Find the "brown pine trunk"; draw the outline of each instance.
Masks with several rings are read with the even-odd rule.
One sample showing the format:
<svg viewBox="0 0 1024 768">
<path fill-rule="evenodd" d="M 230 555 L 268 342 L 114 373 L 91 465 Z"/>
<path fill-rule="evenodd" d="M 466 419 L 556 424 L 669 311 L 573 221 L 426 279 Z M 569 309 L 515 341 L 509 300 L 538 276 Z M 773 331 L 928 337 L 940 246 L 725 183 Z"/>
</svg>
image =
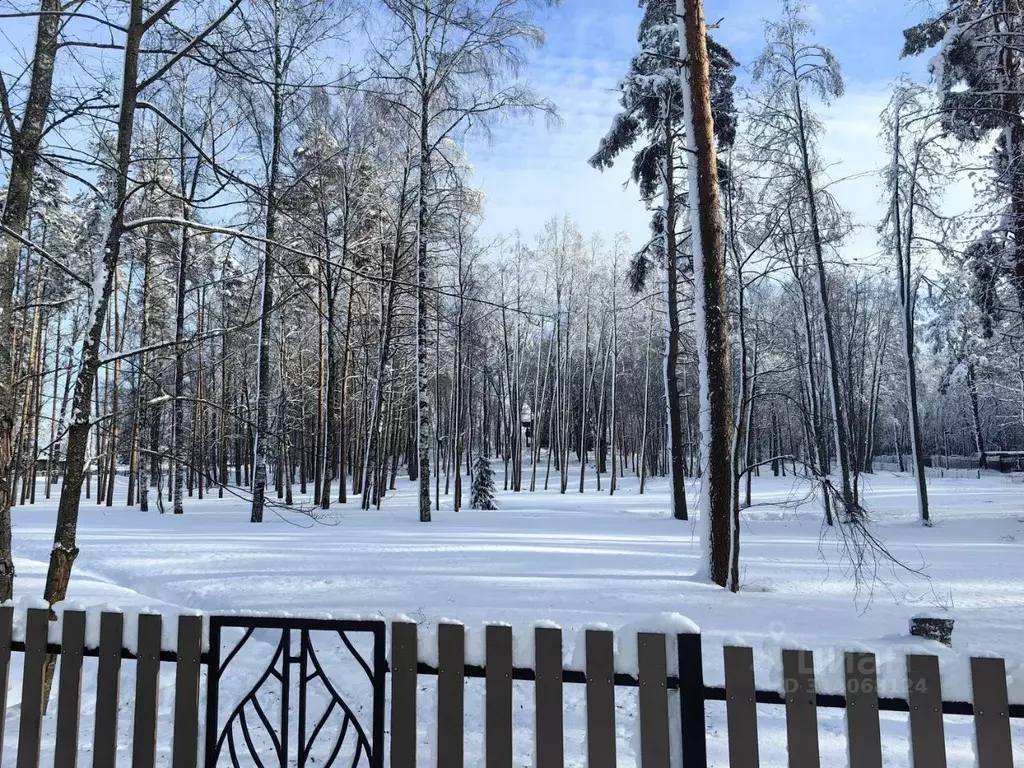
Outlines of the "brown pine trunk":
<svg viewBox="0 0 1024 768">
<path fill-rule="evenodd" d="M 329 261 L 325 263 L 326 277 L 326 322 L 325 401 L 324 450 L 322 460 L 322 488 L 319 502 L 322 509 L 329 509 L 331 502 L 331 489 L 334 476 L 337 470 L 338 453 L 337 400 L 337 386 L 338 376 L 336 318 L 336 278 L 331 278 L 332 266 Z"/>
<path fill-rule="evenodd" d="M 48 326 L 44 324 L 41 336 L 39 356 L 37 360 L 36 371 L 34 379 L 34 391 L 33 423 L 31 435 L 31 453 L 29 459 L 28 477 L 30 482 L 29 489 L 29 503 L 35 505 L 36 497 L 39 446 L 38 437 L 41 423 L 42 405 L 42 389 L 44 384 L 46 352 L 48 344 Z"/>
<path fill-rule="evenodd" d="M 220 360 L 220 410 L 219 421 L 221 429 L 220 436 L 218 483 L 218 498 L 223 498 L 225 487 L 228 483 L 229 477 L 228 442 L 228 424 L 230 418 L 234 430 L 237 434 L 239 427 L 229 410 L 229 381 L 227 373 L 227 359 L 228 333 L 223 333 L 222 338 Z M 221 320 L 222 326 L 226 328 L 228 324 L 227 313 L 222 310 L 223 316 Z"/>
<path fill-rule="evenodd" d="M 822 243 L 808 144 L 807 130 L 804 119 L 798 73 L 794 72 L 794 99 L 798 132 L 798 142 L 802 163 L 802 180 L 806 197 L 811 230 L 811 238 L 814 252 L 827 364 L 827 381 L 834 426 L 835 445 L 841 476 L 841 490 L 846 520 L 856 518 L 859 514 L 851 480 L 847 418 L 843 405 L 839 378 L 840 374 Z"/>
<path fill-rule="evenodd" d="M 109 412 L 109 399 L 111 392 L 109 366 L 103 366 L 103 377 L 102 400 L 98 384 L 99 378 L 97 373 L 97 384 L 95 400 L 95 411 L 97 415 L 95 431 L 95 453 L 94 460 L 96 467 L 97 484 L 96 505 L 102 505 L 106 496 L 108 463 L 105 459 L 109 436 L 109 431 L 104 440 L 105 421 L 100 418 L 105 411 Z M 106 330 L 105 349 L 113 348 L 111 320 L 109 313 L 106 319 Z M 113 297 L 116 307 L 116 292 Z M 116 274 L 114 289 L 116 287 Z"/>
<path fill-rule="evenodd" d="M 679 22 L 689 60 L 684 72 L 689 97 L 684 104 L 684 113 L 688 119 L 688 148 L 695 151 L 690 163 L 690 193 L 695 262 L 694 274 L 697 335 L 705 342 L 697 345 L 701 372 L 701 406 L 707 474 L 704 478 L 705 503 L 700 512 L 706 515 L 708 574 L 713 582 L 723 587 L 730 583 L 735 592 L 739 587 L 738 562 L 739 541 L 730 542 L 731 484 L 730 444 L 732 435 L 733 400 L 722 221 L 720 216 L 716 152 L 711 108 L 709 63 L 702 0 L 677 0 L 677 9 L 682 13 Z"/>
</svg>

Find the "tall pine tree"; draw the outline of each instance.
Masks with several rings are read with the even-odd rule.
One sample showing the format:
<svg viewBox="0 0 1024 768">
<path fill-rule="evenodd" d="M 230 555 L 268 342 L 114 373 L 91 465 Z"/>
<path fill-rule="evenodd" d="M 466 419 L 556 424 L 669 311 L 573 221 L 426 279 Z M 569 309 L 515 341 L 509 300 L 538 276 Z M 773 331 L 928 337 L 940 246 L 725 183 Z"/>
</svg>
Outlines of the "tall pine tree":
<svg viewBox="0 0 1024 768">
<path fill-rule="evenodd" d="M 684 417 L 678 370 L 682 360 L 680 321 L 680 280 L 685 268 L 682 245 L 686 238 L 686 193 L 682 87 L 680 77 L 680 51 L 675 0 L 639 0 L 644 13 L 638 32 L 639 53 L 632 59 L 629 71 L 619 85 L 622 111 L 613 118 L 612 127 L 589 162 L 600 170 L 612 167 L 618 155 L 634 149 L 630 176 L 652 211 L 651 240 L 635 254 L 628 270 L 632 289 L 642 291 L 653 266 L 661 268 L 666 308 L 664 376 L 669 428 L 670 466 L 674 517 L 685 521 L 688 516 L 685 494 Z M 707 38 L 711 72 L 711 96 L 716 137 L 719 147 L 731 146 L 736 133 L 733 91 L 737 63 L 728 50 Z"/>
</svg>

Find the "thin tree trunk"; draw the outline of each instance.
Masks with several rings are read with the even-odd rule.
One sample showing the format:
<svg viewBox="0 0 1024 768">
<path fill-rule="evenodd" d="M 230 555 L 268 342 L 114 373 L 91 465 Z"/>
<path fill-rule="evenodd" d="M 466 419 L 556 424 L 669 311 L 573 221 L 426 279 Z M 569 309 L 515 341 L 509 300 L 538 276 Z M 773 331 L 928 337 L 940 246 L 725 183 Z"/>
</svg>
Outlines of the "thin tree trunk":
<svg viewBox="0 0 1024 768">
<path fill-rule="evenodd" d="M 251 514 L 251 522 L 258 523 L 263 521 L 267 479 L 267 445 L 269 441 L 269 402 L 271 394 L 270 359 L 271 316 L 273 308 L 274 252 L 273 244 L 277 234 L 278 184 L 282 149 L 284 112 L 281 14 L 279 0 L 273 1 L 274 47 L 274 81 L 272 85 L 272 131 L 265 217 L 265 242 L 258 341 L 256 424 L 252 443 L 253 465 L 253 484 Z"/>
<path fill-rule="evenodd" d="M 16 372 L 13 366 L 14 302 L 15 273 L 21 250 L 19 238 L 26 229 L 35 170 L 49 106 L 61 20 L 59 0 L 40 0 L 40 12 L 37 18 L 36 41 L 28 93 L 21 124 L 15 137 L 9 136 L 11 155 L 5 201 L 0 219 L 3 230 L 3 250 L 0 254 L 0 601 L 12 600 L 15 571 L 11 550 L 11 479 L 13 456 L 12 442 L 16 405 L 14 391 Z"/>
<path fill-rule="evenodd" d="M 111 402 L 108 477 L 106 499 L 106 506 L 112 508 L 117 466 L 119 430 L 119 395 L 121 368 L 121 358 L 118 357 L 114 364 Z M 123 345 L 120 316 L 117 305 L 119 274 L 115 268 L 112 299 L 113 303 L 115 352 L 119 352 Z M 129 282 L 125 297 L 125 318 L 127 313 L 131 287 Z"/>
<path fill-rule="evenodd" d="M 642 426 L 640 444 L 639 493 L 643 494 L 645 489 L 647 458 L 647 444 L 649 413 L 650 381 L 650 349 L 653 341 L 654 309 L 652 305 L 649 324 L 647 344 L 644 357 L 644 390 L 642 414 Z"/>
<path fill-rule="evenodd" d="M 895 179 L 896 187 L 893 191 L 893 221 L 897 267 L 898 292 L 901 308 L 901 337 L 907 383 L 908 413 L 911 431 L 911 445 L 918 499 L 919 517 L 926 526 L 931 525 L 928 503 L 927 489 L 918 401 L 914 330 L 914 297 L 912 267 L 912 260 L 914 233 L 914 204 L 917 188 L 917 159 L 916 155 L 910 180 L 911 186 L 909 208 L 904 215 L 901 204 L 900 178 Z M 897 110 L 894 137 L 894 159 L 898 165 L 901 154 L 901 130 L 899 109 Z M 904 234 L 904 217 L 906 229 Z"/>
<path fill-rule="evenodd" d="M 802 165 L 802 179 L 810 218 L 811 236 L 815 259 L 828 373 L 828 389 L 831 402 L 835 442 L 841 478 L 841 487 L 846 519 L 859 517 L 859 508 L 855 501 L 850 478 L 850 463 L 848 449 L 848 429 L 839 380 L 839 367 L 823 250 L 807 135 L 804 119 L 801 94 L 799 84 L 794 84 L 794 97 L 798 130 L 798 142 Z M 798 74 L 794 73 L 795 83 L 799 82 Z"/>
<path fill-rule="evenodd" d="M 110 298 L 114 273 L 117 267 L 123 231 L 124 204 L 127 199 L 128 174 L 132 156 L 132 142 L 138 91 L 137 75 L 140 44 L 145 28 L 143 24 L 143 5 L 141 0 L 131 0 L 125 45 L 122 90 L 116 145 L 116 178 L 113 198 L 110 202 L 110 220 L 103 249 L 95 262 L 96 273 L 92 310 L 79 358 L 80 366 L 76 380 L 67 446 L 67 470 L 58 505 L 53 547 L 51 551 L 43 598 L 51 605 L 65 599 L 73 565 L 78 553 L 76 534 L 90 425 L 91 399 L 100 361 L 101 337 Z"/>
<path fill-rule="evenodd" d="M 60 433 L 58 426 L 58 416 L 57 405 L 59 400 L 58 393 L 60 370 L 62 331 L 62 324 L 58 321 L 56 325 L 56 340 L 54 352 L 53 385 L 51 396 L 50 439 L 47 452 L 45 489 L 44 494 L 46 499 L 50 499 L 53 480 L 53 474 L 56 468 L 56 446 L 58 442 Z"/>
<path fill-rule="evenodd" d="M 419 514 L 421 522 L 431 522 L 430 497 L 430 458 L 431 436 L 429 389 L 428 375 L 427 312 L 426 302 L 428 259 L 427 229 L 429 221 L 428 193 L 431 171 L 431 156 L 429 144 L 429 102 L 425 86 L 421 88 L 422 100 L 420 106 L 420 139 L 417 239 L 417 345 L 416 390 L 418 476 L 419 488 Z"/>
<path fill-rule="evenodd" d="M 680 334 L 678 288 L 678 249 L 676 232 L 677 212 L 673 140 L 673 128 L 670 110 L 666 106 L 664 122 L 664 137 L 667 149 L 664 161 L 663 204 L 666 220 L 665 229 L 666 259 L 665 282 L 665 307 L 666 313 L 665 334 L 664 383 L 667 417 L 670 483 L 672 495 L 673 517 L 678 520 L 688 520 L 685 486 L 685 465 L 683 460 L 682 417 L 682 403 L 679 382 Z"/>
</svg>

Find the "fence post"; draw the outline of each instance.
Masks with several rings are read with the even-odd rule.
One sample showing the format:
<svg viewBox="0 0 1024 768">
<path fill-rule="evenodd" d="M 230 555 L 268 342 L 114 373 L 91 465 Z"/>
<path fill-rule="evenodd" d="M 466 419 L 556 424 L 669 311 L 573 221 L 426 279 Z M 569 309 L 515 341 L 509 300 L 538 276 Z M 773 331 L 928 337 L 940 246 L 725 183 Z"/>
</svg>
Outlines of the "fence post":
<svg viewBox="0 0 1024 768">
<path fill-rule="evenodd" d="M 438 629 L 438 663 L 436 744 L 438 765 L 447 768 L 463 768 L 464 760 L 465 628 L 460 624 L 439 624 Z"/>
<path fill-rule="evenodd" d="M 561 629 L 537 627 L 535 631 L 535 663 L 536 671 L 535 694 L 535 735 L 537 768 L 561 768 L 564 764 L 563 682 L 562 638 Z"/>
<path fill-rule="evenodd" d="M 820 758 L 814 666 L 813 652 L 809 650 L 782 650 L 785 699 L 788 762 L 789 768 L 820 768 Z"/>
<path fill-rule="evenodd" d="M 485 759 L 487 768 L 511 768 L 513 763 L 512 699 L 513 695 L 512 673 L 513 669 L 513 635 L 511 627 L 492 625 L 486 627 L 485 743 Z"/>
<path fill-rule="evenodd" d="M 173 717 L 172 768 L 196 768 L 198 760 L 199 732 L 199 692 L 201 669 L 202 639 L 202 617 L 194 615 L 179 615 L 177 630 L 177 661 L 175 671 L 175 691 Z M 214 665 L 208 665 L 208 680 L 207 695 L 216 697 L 219 676 L 214 674 Z M 215 740 L 217 734 L 214 726 L 215 721 L 209 721 Z M 216 647 L 219 666 L 219 635 Z"/>
<path fill-rule="evenodd" d="M 726 697 L 729 755 L 731 768 L 756 768 L 760 765 L 758 741 L 758 729 L 756 703 L 756 691 L 752 649 L 748 647 L 724 646 L 723 651 Z"/>
<path fill-rule="evenodd" d="M 205 728 L 205 741 L 204 758 L 206 766 L 215 766 L 216 762 L 219 733 L 219 688 L 221 665 L 221 628 L 219 617 L 213 616 L 209 620 L 208 641 L 209 648 L 208 653 Z M 179 634 L 182 630 L 181 619 L 179 619 Z M 179 660 L 181 651 L 179 646 Z"/>
<path fill-rule="evenodd" d="M 639 632 L 637 637 L 641 766 L 669 766 L 671 753 L 668 718 L 666 639 L 664 634 Z"/>
<path fill-rule="evenodd" d="M 75 768 L 77 764 L 81 705 L 81 685 L 86 626 L 86 612 L 69 610 L 63 612 L 58 702 L 55 744 L 54 765 L 64 768 Z"/>
<path fill-rule="evenodd" d="M 680 684 L 679 690 L 681 723 L 681 742 L 684 765 L 688 768 L 707 768 L 707 751 L 705 725 L 704 688 L 701 635 L 697 632 L 677 635 L 678 660 Z"/>
<path fill-rule="evenodd" d="M 138 642 L 136 668 L 136 679 L 132 747 L 132 768 L 153 768 L 156 764 L 157 730 L 157 719 L 159 704 L 159 690 L 160 658 L 162 634 L 162 616 L 158 614 L 140 614 L 137 619 Z"/>
<path fill-rule="evenodd" d="M 971 658 L 971 664 L 976 752 L 977 764 L 982 768 L 1013 768 L 1013 750 L 1010 723 L 1005 661 L 1000 658 Z"/>
<path fill-rule="evenodd" d="M 615 738 L 614 637 L 611 632 L 602 630 L 586 630 L 585 637 L 586 660 L 585 665 L 586 682 L 587 764 L 590 768 L 612 768 L 616 765 Z"/>
<path fill-rule="evenodd" d="M 0 610 L 0 758 L 2 758 L 3 738 L 5 731 L 5 725 L 7 705 L 7 699 L 13 627 L 13 607 L 4 605 Z"/>
<path fill-rule="evenodd" d="M 416 623 L 393 622 L 391 626 L 391 739 L 390 760 L 391 768 L 415 768 L 417 745 L 417 688 L 418 632 Z"/>
<path fill-rule="evenodd" d="M 21 707 L 17 753 L 17 768 L 38 768 L 40 760 L 41 719 L 44 706 L 43 693 L 48 633 L 49 613 L 48 609 L 30 608 L 27 613 Z"/>
<path fill-rule="evenodd" d="M 912 765 L 916 768 L 947 768 L 939 661 L 937 656 L 915 655 L 906 655 L 908 681 L 908 701 Z"/>
<path fill-rule="evenodd" d="M 876 662 L 874 654 L 849 652 L 845 654 L 846 714 L 850 768 L 882 768 L 881 740 L 878 701 Z"/>
<path fill-rule="evenodd" d="M 93 768 L 111 768 L 115 767 L 118 736 L 118 720 L 120 696 L 120 682 L 123 641 L 123 614 L 103 611 L 100 620 L 100 643 L 97 670 L 95 725 L 93 737 Z"/>
</svg>

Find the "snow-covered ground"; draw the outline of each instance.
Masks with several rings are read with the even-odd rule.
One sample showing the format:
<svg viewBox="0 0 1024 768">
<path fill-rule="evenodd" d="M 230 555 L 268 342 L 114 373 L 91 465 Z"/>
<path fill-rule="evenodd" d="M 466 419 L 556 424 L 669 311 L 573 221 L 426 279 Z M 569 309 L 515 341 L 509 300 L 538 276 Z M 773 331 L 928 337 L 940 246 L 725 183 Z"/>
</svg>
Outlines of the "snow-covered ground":
<svg viewBox="0 0 1024 768">
<path fill-rule="evenodd" d="M 469 655 L 478 656 L 485 622 L 510 623 L 523 643 L 540 620 L 563 626 L 567 659 L 580 661 L 573 648 L 579 629 L 599 625 L 624 630 L 620 637 L 620 665 L 630 666 L 632 631 L 647 626 L 670 626 L 663 614 L 680 614 L 696 622 L 703 632 L 706 679 L 721 683 L 721 644 L 754 646 L 758 688 L 778 688 L 781 647 L 814 648 L 821 691 L 841 684 L 843 650 L 871 650 L 878 654 L 882 695 L 905 695 L 904 653 L 926 652 L 940 655 L 946 699 L 970 699 L 968 657 L 993 654 L 1007 658 L 1011 702 L 1024 703 L 1024 488 L 1002 476 L 928 481 L 935 527 L 925 530 L 918 522 L 911 479 L 885 472 L 866 479 L 865 498 L 876 533 L 901 566 L 868 567 L 858 588 L 842 547 L 822 524 L 821 513 L 808 488 L 790 478 L 761 477 L 754 482 L 754 507 L 744 512 L 742 547 L 743 590 L 735 596 L 692 578 L 699 560 L 698 524 L 669 519 L 665 482 L 654 481 L 642 497 L 630 477 L 614 497 L 594 491 L 499 493 L 502 509 L 492 512 L 440 510 L 431 525 L 417 522 L 414 488 L 404 480 L 378 513 L 340 505 L 319 521 L 293 512 L 269 513 L 263 526 L 250 525 L 246 503 L 237 499 L 187 499 L 184 517 L 83 503 L 77 564 L 68 599 L 87 606 L 110 604 L 136 611 L 144 606 L 171 613 L 184 609 L 372 617 L 408 616 L 424 625 L 423 637 L 440 618 L 458 620 L 470 626 Z M 55 518 L 55 500 L 14 511 L 14 541 L 18 599 L 40 596 Z M 906 637 L 909 617 L 922 612 L 956 617 L 953 650 Z M 784 719 L 779 708 L 761 707 L 762 766 L 784 765 Z M 634 765 L 635 691 L 618 694 L 619 765 Z M 567 761 L 583 764 L 583 691 L 567 691 Z M 516 765 L 530 765 L 531 689 L 516 684 Z M 467 691 L 467 764 L 475 764 L 481 754 L 482 684 L 470 682 Z M 846 751 L 842 713 L 821 713 L 822 759 L 842 765 Z M 905 716 L 886 715 L 883 722 L 886 765 L 908 765 Z M 951 765 L 973 765 L 970 722 L 949 718 L 947 728 Z M 725 710 L 709 704 L 709 737 L 715 765 L 726 765 Z M 420 718 L 422 759 L 430 759 L 429 710 Z M 4 765 L 13 760 L 16 725 L 7 723 Z M 1024 761 L 1024 723 L 1013 724 L 1017 760 Z M 424 680 L 420 708 L 432 706 L 433 681 Z M 20 695 L 20 673 L 12 670 L 11 701 Z M 126 703 L 121 726 L 127 735 L 132 711 Z M 121 688 L 129 699 L 132 686 L 127 677 Z"/>
</svg>

